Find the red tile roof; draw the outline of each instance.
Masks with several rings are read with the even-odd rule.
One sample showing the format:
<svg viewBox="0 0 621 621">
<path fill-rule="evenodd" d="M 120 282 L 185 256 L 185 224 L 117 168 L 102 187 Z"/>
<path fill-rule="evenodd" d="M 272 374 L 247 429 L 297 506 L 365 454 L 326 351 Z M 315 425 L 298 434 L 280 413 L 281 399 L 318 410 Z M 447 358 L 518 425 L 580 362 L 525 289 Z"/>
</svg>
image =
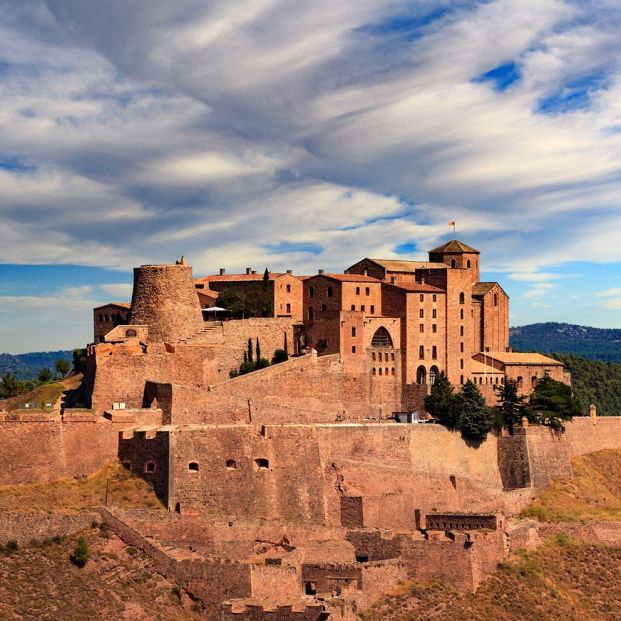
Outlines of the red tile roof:
<svg viewBox="0 0 621 621">
<path fill-rule="evenodd" d="M 360 282 L 379 283 L 383 282 L 381 280 L 368 276 L 357 274 L 341 274 L 326 273 L 322 274 L 318 274 L 310 278 L 325 277 L 334 280 L 345 282 Z"/>
</svg>

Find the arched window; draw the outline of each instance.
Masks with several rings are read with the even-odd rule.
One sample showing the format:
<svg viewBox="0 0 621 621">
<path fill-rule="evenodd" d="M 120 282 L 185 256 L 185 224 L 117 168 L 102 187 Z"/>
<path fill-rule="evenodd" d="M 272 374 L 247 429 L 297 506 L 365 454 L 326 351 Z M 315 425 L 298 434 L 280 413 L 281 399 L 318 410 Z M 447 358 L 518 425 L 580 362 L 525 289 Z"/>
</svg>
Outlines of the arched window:
<svg viewBox="0 0 621 621">
<path fill-rule="evenodd" d="M 269 462 L 267 459 L 263 458 L 259 458 L 254 460 L 255 462 L 255 466 L 257 470 L 265 470 L 269 468 Z"/>
<path fill-rule="evenodd" d="M 516 378 L 518 390 L 523 388 L 523 378 L 522 376 L 519 376 Z"/>
<path fill-rule="evenodd" d="M 145 473 L 155 473 L 156 471 L 156 466 L 155 462 L 151 461 L 149 461 L 145 463 L 144 470 Z"/>
<path fill-rule="evenodd" d="M 418 367 L 416 376 L 417 380 L 417 384 L 421 385 L 426 384 L 426 368 L 422 365 Z"/>
<path fill-rule="evenodd" d="M 380 327 L 375 333 L 372 338 L 371 343 L 371 347 L 376 348 L 392 348 L 393 344 L 392 339 L 388 331 L 384 327 Z"/>
<path fill-rule="evenodd" d="M 460 304 L 464 304 L 465 302 L 465 296 L 464 292 L 461 292 L 459 298 L 459 302 Z"/>
<path fill-rule="evenodd" d="M 199 470 L 199 464 L 196 462 L 190 462 L 188 465 L 188 470 L 192 472 L 198 472 Z"/>
<path fill-rule="evenodd" d="M 535 388 L 536 384 L 538 380 L 537 376 L 536 375 L 531 377 L 531 387 L 534 388 Z"/>
<path fill-rule="evenodd" d="M 236 470 L 237 468 L 236 461 L 231 459 L 230 459 L 226 461 L 226 468 L 229 470 Z"/>
<path fill-rule="evenodd" d="M 439 373 L 439 371 L 438 367 L 434 365 L 434 366 L 431 367 L 429 374 L 429 384 L 431 385 L 435 384 L 436 379 Z"/>
<path fill-rule="evenodd" d="M 383 371 L 381 367 L 379 369 L 379 376 L 382 376 L 383 375 Z"/>
<path fill-rule="evenodd" d="M 451 266 L 453 269 L 457 267 L 457 261 L 454 259 L 452 259 L 451 262 Z"/>
<path fill-rule="evenodd" d="M 467 261 L 467 267 L 468 269 L 471 268 L 471 262 L 469 258 Z"/>
<path fill-rule="evenodd" d="M 375 366 L 372 370 L 372 375 L 375 376 L 376 376 L 377 372 Z"/>
</svg>

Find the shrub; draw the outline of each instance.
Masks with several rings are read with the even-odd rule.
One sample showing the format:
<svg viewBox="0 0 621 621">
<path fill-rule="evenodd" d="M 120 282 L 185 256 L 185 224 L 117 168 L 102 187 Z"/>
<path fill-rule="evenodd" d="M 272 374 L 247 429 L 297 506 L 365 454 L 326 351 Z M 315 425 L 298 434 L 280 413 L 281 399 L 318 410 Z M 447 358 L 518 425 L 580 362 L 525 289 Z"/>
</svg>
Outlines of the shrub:
<svg viewBox="0 0 621 621">
<path fill-rule="evenodd" d="M 288 353 L 286 350 L 282 349 L 279 349 L 275 350 L 274 355 L 272 359 L 272 364 L 277 364 L 288 360 Z"/>
<path fill-rule="evenodd" d="M 259 370 L 270 366 L 270 361 L 263 357 L 258 359 L 255 365 L 255 369 Z"/>
<path fill-rule="evenodd" d="M 71 558 L 72 562 L 79 567 L 84 567 L 90 558 L 90 552 L 88 544 L 84 537 L 80 537 L 77 544 L 73 554 Z"/>
</svg>

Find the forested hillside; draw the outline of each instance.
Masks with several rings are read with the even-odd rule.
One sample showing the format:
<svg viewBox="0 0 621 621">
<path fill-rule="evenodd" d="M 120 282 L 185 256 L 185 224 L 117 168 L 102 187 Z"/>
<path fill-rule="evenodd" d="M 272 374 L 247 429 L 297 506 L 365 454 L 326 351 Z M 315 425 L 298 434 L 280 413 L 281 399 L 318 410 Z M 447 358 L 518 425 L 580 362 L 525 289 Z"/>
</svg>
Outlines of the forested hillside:
<svg viewBox="0 0 621 621">
<path fill-rule="evenodd" d="M 35 379 L 41 370 L 46 368 L 53 371 L 56 363 L 59 359 L 63 359 L 71 364 L 73 359 L 72 351 L 68 350 L 62 350 L 50 352 L 37 352 L 14 355 L 4 353 L 0 354 L 0 378 L 6 373 L 11 373 L 16 379 L 22 381 Z"/>
<path fill-rule="evenodd" d="M 581 403 L 585 412 L 591 402 L 597 406 L 599 415 L 616 415 L 621 416 L 621 364 L 606 363 L 595 360 L 590 360 L 574 355 L 557 353 L 551 355 L 562 361 L 571 373 L 574 392 Z"/>
<path fill-rule="evenodd" d="M 510 328 L 510 345 L 515 351 L 549 353 L 557 352 L 577 355 L 585 358 L 607 362 L 614 362 L 621 363 L 621 329 L 604 329 L 561 323 L 540 323 Z"/>
</svg>

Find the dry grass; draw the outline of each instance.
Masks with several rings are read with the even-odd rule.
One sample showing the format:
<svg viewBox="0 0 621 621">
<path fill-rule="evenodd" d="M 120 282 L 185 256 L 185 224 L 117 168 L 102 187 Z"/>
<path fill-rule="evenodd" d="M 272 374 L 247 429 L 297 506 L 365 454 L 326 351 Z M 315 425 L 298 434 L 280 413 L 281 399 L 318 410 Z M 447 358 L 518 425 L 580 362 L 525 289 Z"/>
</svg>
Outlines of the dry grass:
<svg viewBox="0 0 621 621">
<path fill-rule="evenodd" d="M 435 584 L 411 584 L 379 602 L 358 616 L 365 621 L 409 621 L 413 619 L 424 621 L 539 621 L 618 621 L 621 617 L 621 548 L 590 544 L 564 535 L 560 535 L 536 550 L 525 552 L 509 562 L 503 563 L 497 572 L 488 578 L 476 594 L 460 592 L 447 586 Z"/>
<path fill-rule="evenodd" d="M 106 499 L 106 485 L 108 489 L 108 504 L 127 509 L 138 508 L 163 508 L 152 489 L 146 482 L 130 473 L 115 461 L 94 474 L 80 479 L 63 479 L 47 484 L 0 486 L 0 511 L 20 511 L 51 512 L 73 510 L 77 511 L 104 504 Z"/>
<path fill-rule="evenodd" d="M 104 537 L 96 527 L 64 540 L 42 542 L 21 548 L 10 556 L 0 556 L 0 619 L 8 621 L 18 620 L 73 621 L 95 620 L 156 621 L 196 621 L 201 618 L 198 608 L 183 591 L 157 574 L 149 559 L 141 551 L 129 548 L 115 537 Z M 89 544 L 91 558 L 82 569 L 77 567 L 69 560 L 79 536 L 84 536 Z"/>
<path fill-rule="evenodd" d="M 555 479 L 522 513 L 522 517 L 533 517 L 545 522 L 603 520 L 621 520 L 621 450 L 605 450 L 576 458 L 572 461 L 573 477 L 569 479 Z"/>
</svg>

